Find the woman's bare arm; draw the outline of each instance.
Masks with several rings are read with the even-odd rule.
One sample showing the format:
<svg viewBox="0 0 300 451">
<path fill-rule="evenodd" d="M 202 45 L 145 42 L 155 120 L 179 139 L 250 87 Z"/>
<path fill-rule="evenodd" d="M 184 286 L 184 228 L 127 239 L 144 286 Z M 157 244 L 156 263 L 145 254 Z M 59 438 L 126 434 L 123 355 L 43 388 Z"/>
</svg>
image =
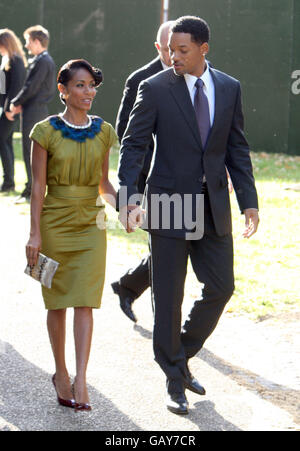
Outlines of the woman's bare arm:
<svg viewBox="0 0 300 451">
<path fill-rule="evenodd" d="M 116 208 L 116 192 L 113 186 L 109 180 L 108 174 L 109 172 L 109 152 L 107 152 L 107 153 L 104 160 L 102 168 L 102 177 L 100 181 L 99 187 L 99 191 L 102 196 L 106 202 L 107 202 L 114 208 Z"/>
<path fill-rule="evenodd" d="M 31 206 L 31 218 L 30 237 L 26 247 L 26 255 L 28 264 L 32 266 L 36 264 L 39 252 L 41 248 L 40 219 L 45 195 L 47 176 L 47 151 L 36 142 L 33 142 L 32 151 L 32 177 L 33 183 L 32 183 Z"/>
</svg>

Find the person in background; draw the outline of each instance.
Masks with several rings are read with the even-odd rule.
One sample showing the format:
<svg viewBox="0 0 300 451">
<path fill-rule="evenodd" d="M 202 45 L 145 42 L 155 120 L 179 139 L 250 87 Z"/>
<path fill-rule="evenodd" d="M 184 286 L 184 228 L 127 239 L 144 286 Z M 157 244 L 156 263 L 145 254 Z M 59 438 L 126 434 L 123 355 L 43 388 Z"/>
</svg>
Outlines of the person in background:
<svg viewBox="0 0 300 451">
<path fill-rule="evenodd" d="M 30 237 L 26 247 L 26 254 L 29 266 L 35 265 L 39 252 L 59 262 L 59 267 L 53 279 L 51 290 L 43 286 L 42 291 L 46 309 L 48 310 L 47 324 L 55 362 L 56 371 L 52 379 L 59 403 L 77 410 L 91 410 L 86 381 L 86 374 L 91 346 L 93 327 L 93 310 L 100 307 L 105 274 L 106 256 L 106 238 L 104 206 L 98 192 L 115 207 L 116 193 L 108 178 L 109 160 L 109 151 L 117 140 L 117 136 L 112 126 L 99 117 L 88 115 L 96 94 L 96 89 L 102 82 L 102 74 L 100 70 L 93 67 L 86 61 L 81 59 L 68 61 L 59 72 L 57 80 L 61 98 L 66 107 L 64 112 L 58 115 L 51 116 L 35 125 L 30 135 L 33 142 L 32 164 L 33 182 L 31 201 L 31 222 Z M 74 331 L 76 358 L 76 375 L 72 390 L 65 359 L 66 310 L 69 308 L 74 308 Z M 48 189 L 46 198 L 44 198 L 47 183 Z"/>
<path fill-rule="evenodd" d="M 15 121 L 16 117 L 10 112 L 10 107 L 11 101 L 21 89 L 25 81 L 27 63 L 21 43 L 19 39 L 12 30 L 5 28 L 0 31 L 0 55 L 2 56 L 1 69 L 3 76 L 3 93 L 0 97 L 2 112 L 0 119 L 0 153 L 3 170 L 3 183 L 1 187 L 1 192 L 8 192 L 15 190 L 14 170 L 13 133 L 15 129 Z"/>
<path fill-rule="evenodd" d="M 169 21 L 162 24 L 159 28 L 154 45 L 158 53 L 157 57 L 149 63 L 131 74 L 126 81 L 124 90 L 116 121 L 116 129 L 120 143 L 122 139 L 126 129 L 131 111 L 135 101 L 139 85 L 144 80 L 171 66 L 168 45 L 168 40 L 169 30 L 174 21 Z M 149 273 L 150 263 L 150 254 L 143 258 L 141 262 L 134 268 L 127 271 L 119 280 L 112 283 L 113 291 L 119 296 L 120 306 L 125 315 L 134 322 L 138 322 L 136 316 L 132 310 L 132 304 L 150 285 L 150 277 Z M 144 193 L 146 181 L 150 167 L 155 142 L 151 140 L 138 183 L 138 189 L 140 193 Z"/>
<path fill-rule="evenodd" d="M 48 116 L 48 105 L 55 93 L 55 84 L 56 70 L 54 62 L 48 52 L 49 38 L 49 31 L 40 25 L 36 25 L 29 28 L 24 31 L 25 45 L 28 51 L 33 57 L 29 64 L 27 76 L 23 87 L 11 101 L 10 109 L 13 114 L 21 113 L 21 128 L 22 134 L 23 156 L 27 177 L 27 182 L 25 188 L 21 194 L 16 200 L 16 203 L 22 203 L 30 200 L 32 180 L 30 163 L 31 149 L 31 143 L 29 134 L 34 124 L 44 119 Z"/>
</svg>

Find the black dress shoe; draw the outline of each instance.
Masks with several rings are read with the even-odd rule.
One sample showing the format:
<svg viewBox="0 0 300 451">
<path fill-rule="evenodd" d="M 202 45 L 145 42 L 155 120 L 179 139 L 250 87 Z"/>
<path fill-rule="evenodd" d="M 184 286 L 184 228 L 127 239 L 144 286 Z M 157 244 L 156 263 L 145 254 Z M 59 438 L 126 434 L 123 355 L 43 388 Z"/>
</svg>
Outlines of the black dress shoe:
<svg viewBox="0 0 300 451">
<path fill-rule="evenodd" d="M 134 297 L 130 296 L 129 291 L 123 287 L 121 286 L 119 282 L 115 282 L 111 284 L 114 293 L 118 295 L 120 300 L 120 306 L 125 315 L 131 320 L 136 323 L 137 319 L 135 315 L 132 310 L 132 304 L 134 301 Z"/>
<path fill-rule="evenodd" d="M 203 386 L 198 382 L 196 378 L 194 378 L 192 374 L 190 374 L 185 378 L 184 383 L 184 387 L 189 390 L 197 394 L 201 395 L 205 395 L 206 393 L 206 392 Z"/>
<path fill-rule="evenodd" d="M 168 393 L 166 403 L 167 409 L 173 413 L 180 415 L 184 415 L 188 414 L 188 402 L 184 392 L 178 392 L 173 393 Z"/>
</svg>

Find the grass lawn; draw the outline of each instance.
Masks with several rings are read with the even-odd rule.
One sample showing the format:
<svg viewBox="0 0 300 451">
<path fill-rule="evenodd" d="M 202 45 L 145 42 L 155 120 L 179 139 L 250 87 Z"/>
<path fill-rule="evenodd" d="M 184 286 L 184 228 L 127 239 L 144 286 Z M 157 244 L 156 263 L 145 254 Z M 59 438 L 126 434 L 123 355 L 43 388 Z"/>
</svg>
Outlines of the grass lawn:
<svg viewBox="0 0 300 451">
<path fill-rule="evenodd" d="M 255 319 L 278 313 L 299 309 L 300 301 L 300 167 L 300 157 L 293 157 L 286 155 L 261 153 L 252 153 L 252 159 L 259 198 L 260 208 L 260 224 L 258 233 L 249 240 L 243 239 L 244 218 L 239 211 L 234 193 L 231 194 L 233 221 L 233 231 L 235 247 L 235 265 L 236 291 L 227 307 L 227 312 L 238 313 L 244 313 Z M 108 227 L 108 246 L 112 246 L 118 258 L 126 260 L 129 255 L 136 257 L 136 262 L 148 252 L 147 233 L 139 230 L 133 234 L 127 235 L 119 225 L 116 212 L 107 205 Z M 25 178 L 24 166 L 21 154 L 21 144 L 18 134 L 14 141 L 16 160 L 16 191 L 21 192 L 24 186 Z M 188 276 L 186 282 L 186 298 L 197 299 L 202 292 L 189 264 Z M 117 187 L 117 176 L 118 150 L 114 149 L 111 154 L 110 171 L 110 179 Z M 19 207 L 22 214 L 29 214 L 29 205 Z M 0 195 L 0 202 L 7 200 L 7 196 Z M 2 166 L 0 172 L 2 180 Z"/>
</svg>

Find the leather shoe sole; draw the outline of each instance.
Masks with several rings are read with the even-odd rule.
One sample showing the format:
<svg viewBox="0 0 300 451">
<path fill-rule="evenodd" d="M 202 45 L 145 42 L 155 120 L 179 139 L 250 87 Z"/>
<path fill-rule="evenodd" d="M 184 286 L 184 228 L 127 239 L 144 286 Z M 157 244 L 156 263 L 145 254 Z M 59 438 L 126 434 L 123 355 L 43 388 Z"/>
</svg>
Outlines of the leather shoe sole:
<svg viewBox="0 0 300 451">
<path fill-rule="evenodd" d="M 166 405 L 168 410 L 175 414 L 180 415 L 186 415 L 189 413 L 188 408 L 188 403 L 186 398 L 184 394 L 180 395 L 174 394 L 168 394 L 167 396 L 167 400 Z"/>
<path fill-rule="evenodd" d="M 200 384 L 197 380 L 197 379 L 192 376 L 184 380 L 184 387 L 189 390 L 197 394 L 202 395 L 202 396 L 206 394 L 205 388 L 202 386 Z"/>
<path fill-rule="evenodd" d="M 127 296 L 122 293 L 122 289 L 121 285 L 117 282 L 115 282 L 111 284 L 114 293 L 118 295 L 120 300 L 120 306 L 124 314 L 132 321 L 136 323 L 137 319 L 135 315 L 132 310 L 131 306 L 134 300 L 129 296 L 127 294 Z"/>
</svg>

